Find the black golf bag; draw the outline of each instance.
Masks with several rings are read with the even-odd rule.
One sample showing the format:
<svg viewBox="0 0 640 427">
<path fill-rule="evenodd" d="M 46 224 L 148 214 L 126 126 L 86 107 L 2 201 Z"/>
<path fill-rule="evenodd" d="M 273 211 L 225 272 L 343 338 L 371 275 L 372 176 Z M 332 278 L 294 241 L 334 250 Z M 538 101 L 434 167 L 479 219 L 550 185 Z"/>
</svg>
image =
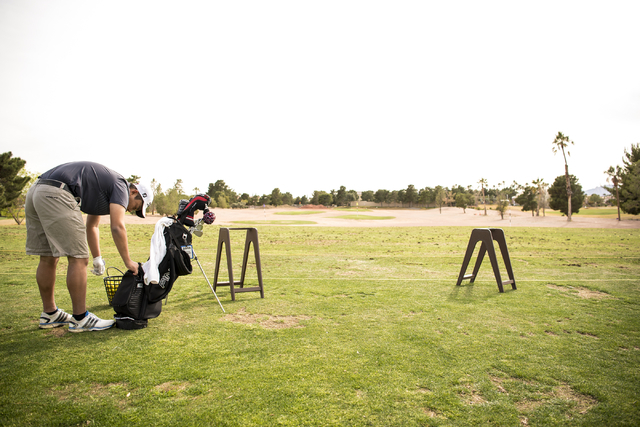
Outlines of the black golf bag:
<svg viewBox="0 0 640 427">
<path fill-rule="evenodd" d="M 160 315 L 162 307 L 162 300 L 167 297 L 178 277 L 192 274 L 192 237 L 191 232 L 187 227 L 192 227 L 195 223 L 193 219 L 196 210 L 202 210 L 208 212 L 207 206 L 210 201 L 210 196 L 198 194 L 190 200 L 182 200 L 178 211 L 173 218 L 173 223 L 164 229 L 163 234 L 166 246 L 166 253 L 158 267 L 160 278 L 158 283 L 145 284 L 143 268 L 139 264 L 138 275 L 134 275 L 130 270 L 126 272 L 113 298 L 112 305 L 115 311 L 116 327 L 123 329 L 140 329 L 146 327 L 148 319 L 154 318 Z"/>
<path fill-rule="evenodd" d="M 147 327 L 148 319 L 158 317 L 162 308 L 162 300 L 151 303 L 148 298 L 148 287 L 144 283 L 144 274 L 141 263 L 138 267 L 138 274 L 134 275 L 132 271 L 128 270 L 124 275 L 113 298 L 112 303 L 115 313 L 114 318 L 116 322 L 116 327 L 123 329 L 139 329 Z"/>
</svg>

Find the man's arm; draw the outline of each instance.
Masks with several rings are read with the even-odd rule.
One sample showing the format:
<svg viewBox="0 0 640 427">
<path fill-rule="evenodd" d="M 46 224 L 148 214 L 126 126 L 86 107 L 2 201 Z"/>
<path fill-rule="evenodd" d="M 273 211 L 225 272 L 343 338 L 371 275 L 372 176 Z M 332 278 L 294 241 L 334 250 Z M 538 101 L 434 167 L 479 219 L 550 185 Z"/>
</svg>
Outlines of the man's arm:
<svg viewBox="0 0 640 427">
<path fill-rule="evenodd" d="M 101 252 L 99 244 L 99 232 L 100 216 L 94 215 L 87 215 L 86 226 L 87 241 L 93 258 L 101 256 Z"/>
<path fill-rule="evenodd" d="M 90 271 L 96 275 L 100 275 L 104 274 L 105 268 L 105 263 L 101 256 L 101 253 L 99 241 L 100 236 L 99 232 L 100 216 L 94 215 L 88 215 L 86 222 L 86 232 L 88 244 L 92 255 L 93 255 L 93 270 Z"/>
<path fill-rule="evenodd" d="M 113 203 L 110 206 L 110 217 L 112 237 L 119 253 L 126 267 L 136 275 L 138 272 L 138 264 L 132 260 L 129 255 L 127 234 L 124 221 L 126 210 L 123 206 Z"/>
</svg>

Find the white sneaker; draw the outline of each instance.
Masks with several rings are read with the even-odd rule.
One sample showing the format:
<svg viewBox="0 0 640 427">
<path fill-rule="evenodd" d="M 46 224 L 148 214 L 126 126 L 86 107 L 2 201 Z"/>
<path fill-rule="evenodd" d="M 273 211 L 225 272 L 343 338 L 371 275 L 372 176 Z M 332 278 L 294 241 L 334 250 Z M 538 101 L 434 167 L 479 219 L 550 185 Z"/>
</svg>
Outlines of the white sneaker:
<svg viewBox="0 0 640 427">
<path fill-rule="evenodd" d="M 62 309 L 58 308 L 55 314 L 49 315 L 45 312 L 41 312 L 40 319 L 39 328 L 45 329 L 61 327 L 69 323 L 73 319 L 71 315 L 67 313 Z"/>
<path fill-rule="evenodd" d="M 69 325 L 69 332 L 74 332 L 95 331 L 104 330 L 110 328 L 114 325 L 115 321 L 113 320 L 104 320 L 99 318 L 92 313 L 88 312 L 86 316 L 82 320 L 78 321 L 71 317 Z"/>
</svg>

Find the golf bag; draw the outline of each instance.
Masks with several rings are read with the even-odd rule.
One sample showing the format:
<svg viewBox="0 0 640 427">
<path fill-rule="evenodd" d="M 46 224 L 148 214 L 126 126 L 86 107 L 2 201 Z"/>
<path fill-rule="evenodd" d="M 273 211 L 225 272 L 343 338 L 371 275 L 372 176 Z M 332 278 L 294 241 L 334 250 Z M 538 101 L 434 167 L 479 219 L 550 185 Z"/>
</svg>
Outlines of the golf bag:
<svg viewBox="0 0 640 427">
<path fill-rule="evenodd" d="M 114 317 L 116 322 L 116 327 L 123 329 L 139 329 L 147 327 L 148 319 L 159 316 L 162 306 L 161 300 L 151 303 L 148 297 L 149 287 L 144 284 L 144 274 L 141 263 L 138 267 L 138 274 L 134 275 L 132 271 L 128 270 L 124 275 L 113 298 L 112 305 L 115 311 Z"/>
<path fill-rule="evenodd" d="M 191 260 L 192 256 L 192 236 L 190 232 L 177 217 L 170 217 L 173 221 L 170 226 L 164 228 L 163 235 L 166 248 L 166 254 L 158 266 L 160 281 L 145 284 L 143 266 L 139 264 L 138 275 L 134 275 L 130 270 L 126 272 L 113 298 L 112 305 L 115 311 L 116 327 L 123 329 L 140 329 L 146 327 L 149 319 L 160 316 L 162 308 L 162 300 L 167 297 L 178 277 L 191 274 L 192 270 Z M 175 215 L 187 223 L 194 224 L 193 216 L 196 209 L 206 209 L 204 202 L 211 199 L 199 195 L 184 204 L 184 209 Z"/>
</svg>

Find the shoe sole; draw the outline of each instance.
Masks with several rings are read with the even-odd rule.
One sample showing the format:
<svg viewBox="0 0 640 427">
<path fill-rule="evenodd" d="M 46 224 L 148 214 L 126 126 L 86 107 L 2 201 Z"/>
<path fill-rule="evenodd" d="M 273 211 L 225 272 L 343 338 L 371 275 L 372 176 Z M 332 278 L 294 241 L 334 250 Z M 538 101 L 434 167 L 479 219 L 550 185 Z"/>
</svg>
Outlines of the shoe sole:
<svg viewBox="0 0 640 427">
<path fill-rule="evenodd" d="M 91 331 L 99 331 L 108 329 L 114 326 L 114 324 L 104 327 L 96 327 L 87 329 L 81 328 L 75 328 L 69 327 L 69 332 L 80 333 L 80 332 Z"/>
<path fill-rule="evenodd" d="M 41 329 L 49 329 L 61 327 L 70 324 L 65 322 L 66 323 L 54 323 L 40 324 L 39 327 Z"/>
</svg>

